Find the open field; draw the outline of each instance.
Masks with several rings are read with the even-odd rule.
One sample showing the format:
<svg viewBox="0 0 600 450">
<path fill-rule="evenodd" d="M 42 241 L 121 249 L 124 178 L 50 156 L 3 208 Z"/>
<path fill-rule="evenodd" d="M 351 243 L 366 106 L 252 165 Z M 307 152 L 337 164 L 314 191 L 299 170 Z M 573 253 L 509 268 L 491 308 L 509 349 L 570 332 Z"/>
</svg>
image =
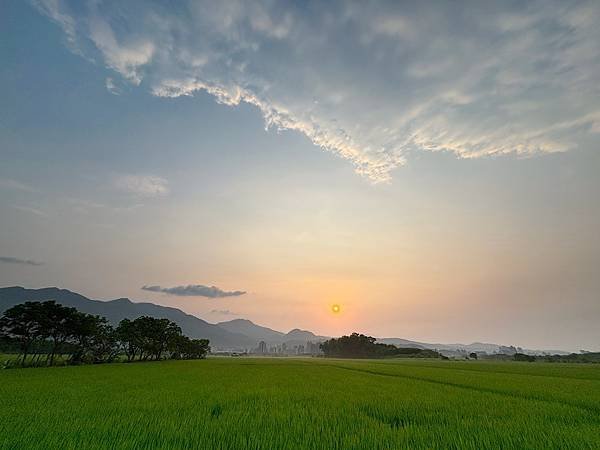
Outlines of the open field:
<svg viewBox="0 0 600 450">
<path fill-rule="evenodd" d="M 27 448 L 112 448 L 127 449 L 160 448 L 260 449 L 275 448 L 297 449 L 486 448 L 600 448 L 600 366 L 587 365 L 428 361 L 370 361 L 315 359 L 213 358 L 208 360 L 8 370 L 0 371 L 0 449 Z"/>
</svg>

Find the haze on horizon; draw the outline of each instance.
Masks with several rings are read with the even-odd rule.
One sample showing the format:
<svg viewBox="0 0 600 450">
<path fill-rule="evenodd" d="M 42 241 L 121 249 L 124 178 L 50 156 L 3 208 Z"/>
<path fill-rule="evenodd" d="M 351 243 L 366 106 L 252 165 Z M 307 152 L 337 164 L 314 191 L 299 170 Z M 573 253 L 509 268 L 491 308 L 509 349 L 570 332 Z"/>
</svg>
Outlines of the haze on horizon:
<svg viewBox="0 0 600 450">
<path fill-rule="evenodd" d="M 352 331 L 431 342 L 489 342 L 535 348 L 600 350 L 600 83 L 600 4 L 594 1 L 437 3 L 365 2 L 168 2 L 141 2 L 40 0 L 29 2 L 6 2 L 1 6 L 0 79 L 0 286 L 63 287 L 95 299 L 131 298 L 176 307 L 214 323 L 240 317 L 283 331 L 298 327 L 331 337 Z"/>
</svg>

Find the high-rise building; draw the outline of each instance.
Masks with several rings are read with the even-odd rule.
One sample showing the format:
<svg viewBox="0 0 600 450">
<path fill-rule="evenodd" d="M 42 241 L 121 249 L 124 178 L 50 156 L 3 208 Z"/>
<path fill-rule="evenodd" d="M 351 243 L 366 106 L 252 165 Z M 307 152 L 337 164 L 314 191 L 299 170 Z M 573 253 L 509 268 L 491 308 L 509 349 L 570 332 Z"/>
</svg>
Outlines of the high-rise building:
<svg viewBox="0 0 600 450">
<path fill-rule="evenodd" d="M 313 355 L 317 355 L 321 353 L 320 346 L 321 345 L 317 342 L 313 342 L 309 341 L 306 344 L 306 353 Z"/>
<path fill-rule="evenodd" d="M 260 341 L 258 347 L 258 353 L 261 354 L 266 354 L 268 353 L 267 346 L 266 342 L 262 341 Z"/>
</svg>

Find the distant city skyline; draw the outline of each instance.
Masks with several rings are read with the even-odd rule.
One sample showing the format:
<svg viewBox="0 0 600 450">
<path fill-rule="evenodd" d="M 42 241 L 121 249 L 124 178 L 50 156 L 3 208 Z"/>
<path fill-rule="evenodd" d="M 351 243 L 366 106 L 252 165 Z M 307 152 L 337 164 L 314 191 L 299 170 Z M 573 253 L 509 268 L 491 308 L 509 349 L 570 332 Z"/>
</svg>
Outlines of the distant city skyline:
<svg viewBox="0 0 600 450">
<path fill-rule="evenodd" d="M 600 151 L 600 4 L 594 1 L 425 3 L 379 2 L 180 2 L 167 8 L 160 2 L 35 0 L 2 4 L 0 59 L 0 286 L 62 287 L 96 299 L 130 298 L 178 308 L 213 323 L 242 317 L 277 330 L 306 329 L 323 336 L 337 336 L 355 331 L 378 337 L 397 337 L 426 342 L 490 342 L 533 348 L 600 350 Z"/>
</svg>

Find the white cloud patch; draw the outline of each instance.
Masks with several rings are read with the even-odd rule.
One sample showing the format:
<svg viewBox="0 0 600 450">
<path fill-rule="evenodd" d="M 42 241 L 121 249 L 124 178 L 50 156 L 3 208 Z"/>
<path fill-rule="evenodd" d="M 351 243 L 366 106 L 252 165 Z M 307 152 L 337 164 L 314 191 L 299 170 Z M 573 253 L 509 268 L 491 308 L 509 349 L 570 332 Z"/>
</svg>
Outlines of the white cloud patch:
<svg viewBox="0 0 600 450">
<path fill-rule="evenodd" d="M 318 2 L 300 5 L 294 2 L 250 1 L 168 3 L 145 1 L 89 3 L 42 0 L 38 8 L 63 28 L 69 42 L 90 59 L 98 59 L 135 86 L 142 83 L 156 96 L 174 97 L 206 91 L 222 103 L 233 106 L 243 102 L 257 106 L 269 127 L 299 131 L 318 145 L 351 161 L 359 172 L 378 182 L 390 179 L 390 172 L 417 151 L 448 151 L 465 158 L 510 154 L 523 156 L 573 150 L 585 134 L 598 131 L 600 108 L 600 3 L 592 1 L 530 2 L 523 4 L 475 2 L 459 9 L 454 4 L 387 2 Z"/>
<path fill-rule="evenodd" d="M 169 191 L 168 181 L 161 177 L 150 175 L 134 175 L 128 174 L 126 175 L 120 175 L 115 178 L 114 185 L 119 190 L 142 197 L 158 197 L 167 195 Z"/>
<path fill-rule="evenodd" d="M 114 95 L 120 95 L 122 90 L 118 87 L 113 78 L 109 77 L 107 77 L 105 81 L 105 86 L 108 92 Z"/>
<path fill-rule="evenodd" d="M 98 15 L 94 15 L 90 18 L 89 27 L 89 36 L 96 46 L 101 52 L 108 67 L 116 71 L 136 85 L 140 84 L 142 77 L 139 72 L 139 68 L 149 63 L 152 58 L 154 51 L 154 44 L 150 41 L 146 39 L 141 39 L 129 40 L 129 42 L 119 42 L 116 37 L 109 23 Z"/>
</svg>

